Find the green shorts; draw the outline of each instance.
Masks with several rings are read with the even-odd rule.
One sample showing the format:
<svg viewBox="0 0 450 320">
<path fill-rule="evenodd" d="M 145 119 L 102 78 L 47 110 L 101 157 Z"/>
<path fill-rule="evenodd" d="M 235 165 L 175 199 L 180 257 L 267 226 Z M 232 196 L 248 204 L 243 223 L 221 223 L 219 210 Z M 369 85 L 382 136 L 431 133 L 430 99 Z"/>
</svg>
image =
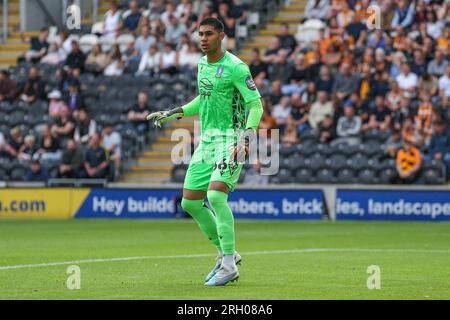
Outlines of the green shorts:
<svg viewBox="0 0 450 320">
<path fill-rule="evenodd" d="M 239 178 L 243 164 L 232 161 L 229 160 L 231 156 L 232 148 L 224 142 L 220 141 L 208 143 L 201 141 L 194 153 L 190 162 L 186 175 L 183 188 L 193 190 L 208 190 L 209 183 L 212 181 L 218 181 L 226 183 L 230 192 L 234 190 Z"/>
</svg>

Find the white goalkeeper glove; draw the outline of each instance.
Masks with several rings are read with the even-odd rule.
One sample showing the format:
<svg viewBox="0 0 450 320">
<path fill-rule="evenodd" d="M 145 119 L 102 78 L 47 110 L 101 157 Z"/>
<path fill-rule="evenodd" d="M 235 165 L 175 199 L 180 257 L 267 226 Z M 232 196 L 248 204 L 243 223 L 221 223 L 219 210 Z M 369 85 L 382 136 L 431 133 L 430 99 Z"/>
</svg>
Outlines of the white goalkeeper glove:
<svg viewBox="0 0 450 320">
<path fill-rule="evenodd" d="M 152 113 L 145 118 L 149 121 L 152 121 L 155 127 L 160 128 L 161 128 L 162 124 L 166 122 L 170 121 L 176 118 L 180 120 L 183 116 L 183 109 L 180 107 L 171 110 L 165 111 L 160 111 Z"/>
</svg>

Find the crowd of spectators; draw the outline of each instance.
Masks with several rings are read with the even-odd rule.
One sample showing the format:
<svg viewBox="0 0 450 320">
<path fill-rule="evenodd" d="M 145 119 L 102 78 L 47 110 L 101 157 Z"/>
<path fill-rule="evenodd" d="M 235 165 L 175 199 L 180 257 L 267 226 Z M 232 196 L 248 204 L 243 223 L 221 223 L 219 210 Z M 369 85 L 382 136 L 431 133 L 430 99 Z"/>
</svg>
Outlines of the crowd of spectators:
<svg viewBox="0 0 450 320">
<path fill-rule="evenodd" d="M 37 131 L 23 134 L 18 126 L 6 132 L 0 132 L 0 156 L 30 164 L 27 179 L 31 181 L 46 181 L 50 176 L 44 162 L 59 161 L 58 178 L 107 178 L 111 162 L 116 180 L 120 174 L 121 160 L 121 135 L 115 131 L 112 123 L 98 124 L 91 116 L 92 109 L 97 106 L 88 105 L 81 89 L 81 76 L 86 73 L 105 76 L 121 76 L 124 72 L 133 73 L 139 76 L 154 76 L 160 73 L 171 75 L 182 73 L 190 77 L 196 77 L 196 67 L 201 55 L 197 45 L 198 40 L 194 31 L 202 19 L 216 16 L 224 21 L 227 47 L 232 48 L 234 44 L 235 24 L 246 20 L 248 5 L 240 0 L 219 2 L 202 0 L 177 2 L 156 0 L 148 1 L 113 1 L 102 20 L 101 30 L 97 31 L 97 37 L 109 37 L 113 40 L 110 50 L 106 51 L 100 42 L 87 51 L 82 49 L 79 39 L 70 36 L 64 29 L 51 38 L 47 27 L 41 29 L 38 36 L 22 39 L 32 47 L 19 59 L 19 63 L 31 66 L 26 80 L 20 87 L 4 69 L 0 74 L 0 102 L 15 103 L 19 101 L 31 105 L 38 101 L 47 101 L 48 107 L 49 123 L 39 127 Z M 146 135 L 150 127 L 145 119 L 151 109 L 148 92 L 138 92 L 135 103 L 130 105 L 127 114 L 128 126 L 140 135 Z M 49 80 L 41 75 L 42 65 L 48 65 L 58 69 L 54 75 L 58 85 L 52 87 Z M 115 41 L 122 35 L 131 35 L 133 40 L 123 48 Z"/>
<path fill-rule="evenodd" d="M 265 109 L 261 128 L 280 128 L 281 142 L 286 146 L 292 146 L 302 141 L 302 136 L 314 131 L 319 135 L 320 143 L 358 145 L 367 132 L 378 132 L 389 137 L 384 156 L 396 159 L 398 172 L 397 182 L 414 182 L 424 161 L 433 159 L 443 161 L 450 168 L 450 2 L 438 0 L 381 0 L 377 1 L 359 0 L 308 0 L 304 19 L 318 19 L 324 23 L 318 39 L 309 43 L 298 41 L 294 35 L 289 35 L 287 23 L 281 26 L 278 36 L 274 36 L 265 52 L 253 49 L 250 69 L 257 85 L 265 100 Z M 369 14 L 366 10 L 370 5 L 378 5 L 381 13 L 381 28 L 368 28 L 367 21 Z"/>
</svg>

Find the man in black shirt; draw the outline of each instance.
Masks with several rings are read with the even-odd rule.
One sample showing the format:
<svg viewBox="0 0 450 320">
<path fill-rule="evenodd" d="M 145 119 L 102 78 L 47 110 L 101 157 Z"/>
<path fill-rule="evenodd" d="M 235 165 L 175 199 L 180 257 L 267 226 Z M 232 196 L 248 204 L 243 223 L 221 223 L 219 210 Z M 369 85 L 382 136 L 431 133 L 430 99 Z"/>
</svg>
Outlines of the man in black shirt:
<svg viewBox="0 0 450 320">
<path fill-rule="evenodd" d="M 79 174 L 84 162 L 84 155 L 82 151 L 78 147 L 73 139 L 69 139 L 66 144 L 66 148 L 63 154 L 61 163 L 59 167 L 59 178 L 76 178 Z"/>
<path fill-rule="evenodd" d="M 105 149 L 100 146 L 100 135 L 96 132 L 90 139 L 89 147 L 86 152 L 85 155 L 84 169 L 81 174 L 81 178 L 94 178 L 99 179 L 106 178 L 107 174 L 108 164 Z"/>
<path fill-rule="evenodd" d="M 293 52 L 297 46 L 297 42 L 294 36 L 290 34 L 289 33 L 289 25 L 286 23 L 282 23 L 280 29 L 280 35 L 279 33 L 278 37 L 280 40 L 281 44 L 281 48 L 286 49 L 288 50 L 289 54 Z"/>
<path fill-rule="evenodd" d="M 72 52 L 68 55 L 66 60 L 65 65 L 69 67 L 69 72 L 72 74 L 75 69 L 78 69 L 79 71 L 80 72 L 84 70 L 84 66 L 86 58 L 85 54 L 80 50 L 78 42 L 74 39 L 71 43 Z"/>
<path fill-rule="evenodd" d="M 32 62 L 35 63 L 39 62 L 42 57 L 46 55 L 48 50 L 49 44 L 47 40 L 49 33 L 49 29 L 45 27 L 41 29 L 38 37 L 34 37 L 26 39 L 31 45 L 30 51 L 28 51 L 25 55 L 25 57 L 28 62 Z"/>
<path fill-rule="evenodd" d="M 148 104 L 148 96 L 146 92 L 142 91 L 138 93 L 138 100 L 136 104 L 128 111 L 128 119 L 133 129 L 139 133 L 139 134 L 144 135 L 148 132 L 149 126 L 148 127 L 149 122 L 145 119 L 150 113 L 150 108 Z"/>
<path fill-rule="evenodd" d="M 257 76 L 261 76 L 266 79 L 268 76 L 268 66 L 261 58 L 260 51 L 257 47 L 252 50 L 252 60 L 249 66 L 250 71 L 253 78 L 256 78 Z"/>
</svg>

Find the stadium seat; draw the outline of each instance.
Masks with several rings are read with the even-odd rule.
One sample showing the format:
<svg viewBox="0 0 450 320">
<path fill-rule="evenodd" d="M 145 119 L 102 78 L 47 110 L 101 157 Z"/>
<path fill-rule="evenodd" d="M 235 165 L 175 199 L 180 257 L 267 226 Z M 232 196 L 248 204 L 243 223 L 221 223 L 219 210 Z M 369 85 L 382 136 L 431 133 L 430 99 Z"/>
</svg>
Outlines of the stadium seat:
<svg viewBox="0 0 450 320">
<path fill-rule="evenodd" d="M 346 168 L 337 171 L 336 182 L 340 184 L 342 184 L 353 183 L 355 179 L 354 178 L 354 171 L 350 169 Z"/>
<path fill-rule="evenodd" d="M 279 179 L 279 183 L 285 184 L 286 183 L 291 183 L 293 182 L 291 170 L 285 169 L 280 169 L 277 175 L 278 179 Z"/>
<path fill-rule="evenodd" d="M 365 169 L 361 170 L 358 174 L 358 182 L 366 184 L 376 184 L 378 181 L 374 170 L 365 168 L 367 169 Z"/>
<path fill-rule="evenodd" d="M 396 170 L 392 168 L 386 168 L 378 171 L 378 182 L 384 184 L 389 184 L 393 183 L 394 179 L 396 178 L 397 174 Z"/>
<path fill-rule="evenodd" d="M 340 154 L 334 154 L 329 158 L 327 158 L 326 162 L 327 166 L 333 170 L 341 170 L 347 167 L 347 159 L 344 155 Z"/>
<path fill-rule="evenodd" d="M 315 171 L 324 167 L 326 159 L 321 154 L 316 152 L 309 157 L 310 162 L 310 166 L 311 170 Z"/>
<path fill-rule="evenodd" d="M 102 36 L 98 39 L 99 43 L 102 47 L 103 52 L 108 52 L 111 50 L 112 46 L 115 42 L 115 40 L 113 37 L 106 35 Z"/>
<path fill-rule="evenodd" d="M 357 153 L 348 157 L 347 162 L 347 166 L 357 171 L 358 171 L 364 168 L 368 168 L 368 160 L 366 156 L 360 153 Z"/>
<path fill-rule="evenodd" d="M 4 181 L 8 180 L 8 173 L 7 175 L 8 171 L 6 169 L 0 166 L 0 181 Z"/>
<path fill-rule="evenodd" d="M 319 183 L 331 183 L 335 182 L 334 178 L 334 174 L 333 171 L 325 168 L 318 170 L 317 173 L 315 175 L 316 181 Z"/>
<path fill-rule="evenodd" d="M 27 170 L 25 166 L 21 164 L 17 164 L 13 167 L 12 168 L 10 174 L 10 180 L 15 181 L 24 181 L 26 177 Z"/>
<path fill-rule="evenodd" d="M 308 183 L 312 182 L 312 174 L 311 170 L 307 169 L 300 169 L 296 171 L 295 176 L 295 181 L 299 183 Z"/>
<path fill-rule="evenodd" d="M 88 34 L 81 36 L 81 37 L 79 41 L 79 45 L 82 52 L 86 54 L 90 52 L 94 46 L 98 44 L 99 40 L 97 35 L 93 34 Z"/>
<path fill-rule="evenodd" d="M 119 46 L 121 52 L 123 53 L 126 49 L 129 44 L 130 43 L 135 41 L 135 37 L 133 35 L 129 34 L 121 34 L 116 40 L 116 42 Z"/>
</svg>

